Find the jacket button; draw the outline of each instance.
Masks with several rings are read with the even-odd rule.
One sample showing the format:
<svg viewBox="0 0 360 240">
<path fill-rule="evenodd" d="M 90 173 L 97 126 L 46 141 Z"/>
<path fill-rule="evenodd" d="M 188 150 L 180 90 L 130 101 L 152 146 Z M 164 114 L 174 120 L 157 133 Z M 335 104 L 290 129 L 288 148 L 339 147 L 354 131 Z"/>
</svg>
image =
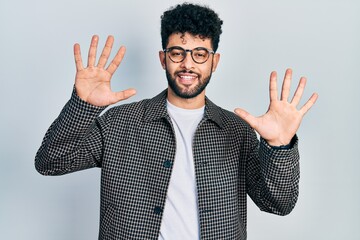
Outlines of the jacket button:
<svg viewBox="0 0 360 240">
<path fill-rule="evenodd" d="M 162 213 L 162 208 L 159 206 L 155 206 L 154 211 L 154 213 L 158 215 Z"/>
<path fill-rule="evenodd" d="M 172 166 L 172 162 L 170 160 L 166 160 L 165 162 L 164 160 L 163 166 L 166 168 L 170 168 Z"/>
</svg>

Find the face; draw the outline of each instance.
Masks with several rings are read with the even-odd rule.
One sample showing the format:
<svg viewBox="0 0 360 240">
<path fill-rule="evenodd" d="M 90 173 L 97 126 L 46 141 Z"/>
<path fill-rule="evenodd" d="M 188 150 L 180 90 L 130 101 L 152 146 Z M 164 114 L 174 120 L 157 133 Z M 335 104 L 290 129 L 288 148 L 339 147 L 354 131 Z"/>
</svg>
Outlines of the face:
<svg viewBox="0 0 360 240">
<path fill-rule="evenodd" d="M 187 99 L 196 97 L 200 95 L 205 95 L 205 89 L 210 80 L 212 73 L 216 69 L 219 58 L 219 54 L 211 54 L 206 62 L 201 64 L 195 62 L 192 58 L 190 52 L 186 53 L 186 57 L 182 62 L 176 63 L 170 60 L 169 53 L 165 53 L 161 50 L 160 55 L 160 60 L 163 68 L 165 69 L 170 93 L 174 93 L 178 97 Z M 202 39 L 198 36 L 195 36 L 188 33 L 182 34 L 178 33 L 170 35 L 167 48 L 175 47 L 176 46 L 191 50 L 195 48 L 202 47 L 212 50 L 211 41 L 209 38 Z"/>
</svg>

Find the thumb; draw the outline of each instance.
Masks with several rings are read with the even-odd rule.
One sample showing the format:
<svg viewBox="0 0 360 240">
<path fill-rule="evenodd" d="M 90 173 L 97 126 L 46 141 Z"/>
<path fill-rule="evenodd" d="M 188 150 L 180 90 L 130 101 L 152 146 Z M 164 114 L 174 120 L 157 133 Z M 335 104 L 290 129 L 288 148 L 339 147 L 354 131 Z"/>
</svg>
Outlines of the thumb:
<svg viewBox="0 0 360 240">
<path fill-rule="evenodd" d="M 136 94 L 136 90 L 132 88 L 128 89 L 122 91 L 116 92 L 114 93 L 113 98 L 114 103 L 127 99 L 131 97 Z"/>
<path fill-rule="evenodd" d="M 237 115 L 248 123 L 252 128 L 256 128 L 258 122 L 257 118 L 256 118 L 246 111 L 240 108 L 236 108 L 234 111 Z"/>
</svg>

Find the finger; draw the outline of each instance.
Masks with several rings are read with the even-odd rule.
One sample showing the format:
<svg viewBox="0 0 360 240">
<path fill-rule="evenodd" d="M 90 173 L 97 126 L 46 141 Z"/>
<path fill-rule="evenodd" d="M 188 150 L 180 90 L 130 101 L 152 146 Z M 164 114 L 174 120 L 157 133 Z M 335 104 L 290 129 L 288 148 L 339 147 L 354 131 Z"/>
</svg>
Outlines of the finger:
<svg viewBox="0 0 360 240">
<path fill-rule="evenodd" d="M 251 114 L 244 110 L 239 108 L 236 108 L 235 111 L 236 114 L 241 118 L 247 122 L 252 128 L 256 129 L 258 124 L 258 119 L 255 117 L 251 115 Z"/>
<path fill-rule="evenodd" d="M 276 101 L 278 99 L 277 84 L 277 73 L 274 71 L 273 71 L 270 76 L 269 93 L 270 97 L 270 101 Z"/>
<path fill-rule="evenodd" d="M 83 68 L 82 58 L 81 55 L 80 46 L 77 42 L 74 46 L 74 55 L 76 67 L 77 72 L 82 70 Z"/>
<path fill-rule="evenodd" d="M 311 97 L 309 99 L 300 110 L 300 112 L 302 115 L 303 116 L 308 112 L 310 108 L 314 105 L 318 98 L 318 94 L 317 93 L 313 93 Z"/>
<path fill-rule="evenodd" d="M 285 74 L 283 83 L 282 85 L 281 100 L 287 101 L 289 96 L 291 83 L 292 75 L 292 69 L 287 69 Z"/>
<path fill-rule="evenodd" d="M 125 54 L 126 49 L 123 45 L 118 51 L 116 55 L 112 61 L 109 65 L 107 69 L 107 70 L 112 76 L 120 64 Z"/>
<path fill-rule="evenodd" d="M 132 88 L 122 91 L 116 92 L 114 94 L 114 103 L 127 99 L 135 95 L 136 94 L 136 90 Z"/>
<path fill-rule="evenodd" d="M 96 58 L 96 54 L 98 42 L 98 36 L 96 35 L 95 34 L 92 38 L 89 50 L 88 57 L 88 67 L 90 67 L 91 65 L 91 67 L 95 65 Z"/>
<path fill-rule="evenodd" d="M 301 77 L 299 83 L 292 99 L 291 102 L 292 105 L 297 106 L 299 103 L 303 94 L 306 84 L 306 80 L 307 81 L 305 77 Z"/>
<path fill-rule="evenodd" d="M 105 65 L 108 59 L 113 45 L 114 39 L 114 37 L 109 35 L 106 41 L 105 45 L 101 54 L 100 59 L 99 57 L 98 67 L 103 68 Z"/>
</svg>

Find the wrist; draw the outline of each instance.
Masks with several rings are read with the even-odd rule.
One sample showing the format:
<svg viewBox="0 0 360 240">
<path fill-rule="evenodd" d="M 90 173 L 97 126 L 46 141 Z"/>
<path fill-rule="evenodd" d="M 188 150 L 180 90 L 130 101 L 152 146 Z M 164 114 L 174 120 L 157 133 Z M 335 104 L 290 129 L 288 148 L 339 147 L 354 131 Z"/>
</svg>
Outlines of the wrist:
<svg viewBox="0 0 360 240">
<path fill-rule="evenodd" d="M 295 135 L 288 141 L 282 141 L 284 142 L 278 141 L 271 141 L 265 140 L 270 147 L 274 149 L 291 149 L 294 145 L 297 139 L 297 135 Z"/>
<path fill-rule="evenodd" d="M 272 147 L 279 147 L 289 145 L 291 141 L 291 139 L 289 140 L 282 141 L 278 140 L 266 140 L 267 143 Z"/>
</svg>

